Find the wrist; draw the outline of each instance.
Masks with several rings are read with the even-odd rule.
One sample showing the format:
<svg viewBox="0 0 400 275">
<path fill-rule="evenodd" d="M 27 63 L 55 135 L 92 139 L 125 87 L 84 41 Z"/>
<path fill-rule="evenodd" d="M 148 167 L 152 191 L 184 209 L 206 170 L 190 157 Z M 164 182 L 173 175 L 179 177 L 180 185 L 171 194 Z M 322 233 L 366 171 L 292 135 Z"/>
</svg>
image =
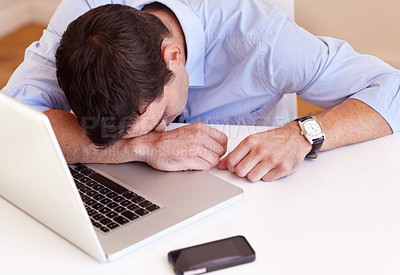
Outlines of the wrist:
<svg viewBox="0 0 400 275">
<path fill-rule="evenodd" d="M 295 119 L 295 122 L 297 122 L 301 132 L 300 132 L 304 139 L 312 145 L 312 149 L 310 151 L 306 156 L 306 158 L 315 159 L 317 158 L 317 152 L 321 149 L 325 139 L 325 133 L 321 123 L 317 118 L 310 116 L 306 116 Z"/>
<path fill-rule="evenodd" d="M 148 163 L 149 160 L 154 153 L 154 145 L 156 137 L 157 136 L 152 133 L 148 133 L 148 134 L 134 138 L 126 139 L 125 142 L 124 146 L 130 157 L 130 161 L 135 161 L 144 162 Z"/>
<path fill-rule="evenodd" d="M 310 152 L 312 148 L 312 144 L 309 143 L 304 137 L 301 133 L 301 129 L 297 121 L 293 121 L 284 126 L 290 128 L 291 133 L 291 137 L 296 141 L 294 142 L 298 145 L 298 149 L 300 152 L 304 157 Z"/>
</svg>

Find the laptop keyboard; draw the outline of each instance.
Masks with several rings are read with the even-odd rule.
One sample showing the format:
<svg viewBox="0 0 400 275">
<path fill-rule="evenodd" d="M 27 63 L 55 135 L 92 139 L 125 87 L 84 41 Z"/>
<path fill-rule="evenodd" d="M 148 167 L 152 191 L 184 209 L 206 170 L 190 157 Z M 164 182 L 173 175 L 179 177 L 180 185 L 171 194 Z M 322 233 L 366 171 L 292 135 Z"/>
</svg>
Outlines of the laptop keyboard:
<svg viewBox="0 0 400 275">
<path fill-rule="evenodd" d="M 82 164 L 69 165 L 69 168 L 91 220 L 92 224 L 102 232 L 107 233 L 140 218 L 144 216 L 161 208 L 153 203 L 148 199 L 131 191 Z"/>
</svg>

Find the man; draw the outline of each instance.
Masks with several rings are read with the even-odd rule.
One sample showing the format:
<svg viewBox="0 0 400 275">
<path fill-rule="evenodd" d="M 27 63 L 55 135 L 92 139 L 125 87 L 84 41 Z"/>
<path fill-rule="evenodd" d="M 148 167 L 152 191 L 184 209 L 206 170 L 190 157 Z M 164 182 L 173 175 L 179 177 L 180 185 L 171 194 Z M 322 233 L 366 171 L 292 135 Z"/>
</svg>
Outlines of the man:
<svg viewBox="0 0 400 275">
<path fill-rule="evenodd" d="M 130 8 L 123 0 L 111 2 L 118 5 L 105 5 L 112 1 L 63 0 L 40 41 L 29 48 L 25 60 L 2 91 L 46 113 L 49 118 L 68 162 L 111 162 L 144 161 L 155 168 L 165 170 L 209 169 L 217 165 L 251 181 L 271 181 L 288 175 L 297 170 L 307 155 L 311 157 L 320 149 L 325 150 L 390 134 L 399 131 L 400 72 L 374 57 L 356 54 L 346 42 L 329 38 L 315 37 L 295 25 L 283 12 L 261 0 L 239 1 L 183 0 L 135 1 Z M 181 114 L 180 121 L 237 124 L 257 124 L 266 119 L 284 93 L 296 93 L 305 100 L 328 110 L 311 118 L 303 118 L 276 129 L 250 136 L 220 162 L 220 158 L 226 151 L 227 137 L 218 131 L 198 122 L 172 131 L 164 132 L 166 126 Z M 308 131 L 325 129 L 325 137 L 318 131 L 318 139 L 307 141 L 300 131 L 300 126 L 311 121 Z"/>
</svg>

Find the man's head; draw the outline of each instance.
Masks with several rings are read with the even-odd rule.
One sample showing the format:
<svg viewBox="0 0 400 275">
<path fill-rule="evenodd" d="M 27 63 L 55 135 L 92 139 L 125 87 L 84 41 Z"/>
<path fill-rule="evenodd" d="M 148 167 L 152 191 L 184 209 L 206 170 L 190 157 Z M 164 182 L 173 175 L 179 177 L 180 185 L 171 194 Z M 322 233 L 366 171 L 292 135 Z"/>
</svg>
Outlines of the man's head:
<svg viewBox="0 0 400 275">
<path fill-rule="evenodd" d="M 187 73 L 182 71 L 182 62 L 177 68 L 174 58 L 178 58 L 184 63 L 178 55 L 173 54 L 180 50 L 176 45 L 167 43 L 173 35 L 160 19 L 153 15 L 127 6 L 117 5 L 105 5 L 92 10 L 81 16 L 70 24 L 63 36 L 56 54 L 57 77 L 60 86 L 64 91 L 71 107 L 77 117 L 80 124 L 94 143 L 103 148 L 123 137 L 132 137 L 141 135 L 155 129 L 161 121 L 168 120 L 180 113 L 187 101 L 184 95 L 185 104 L 179 103 L 174 109 L 172 101 L 178 91 L 187 89 L 187 84 L 180 75 Z"/>
</svg>

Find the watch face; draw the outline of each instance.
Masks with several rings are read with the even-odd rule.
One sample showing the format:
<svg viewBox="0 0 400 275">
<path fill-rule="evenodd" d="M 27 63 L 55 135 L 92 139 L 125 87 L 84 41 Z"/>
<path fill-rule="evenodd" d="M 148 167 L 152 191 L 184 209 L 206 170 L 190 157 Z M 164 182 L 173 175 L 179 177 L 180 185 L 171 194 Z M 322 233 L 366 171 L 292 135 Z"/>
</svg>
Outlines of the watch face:
<svg viewBox="0 0 400 275">
<path fill-rule="evenodd" d="M 306 132 L 312 139 L 320 137 L 322 133 L 322 129 L 320 125 L 314 120 L 309 120 L 304 122 L 304 128 Z"/>
</svg>

